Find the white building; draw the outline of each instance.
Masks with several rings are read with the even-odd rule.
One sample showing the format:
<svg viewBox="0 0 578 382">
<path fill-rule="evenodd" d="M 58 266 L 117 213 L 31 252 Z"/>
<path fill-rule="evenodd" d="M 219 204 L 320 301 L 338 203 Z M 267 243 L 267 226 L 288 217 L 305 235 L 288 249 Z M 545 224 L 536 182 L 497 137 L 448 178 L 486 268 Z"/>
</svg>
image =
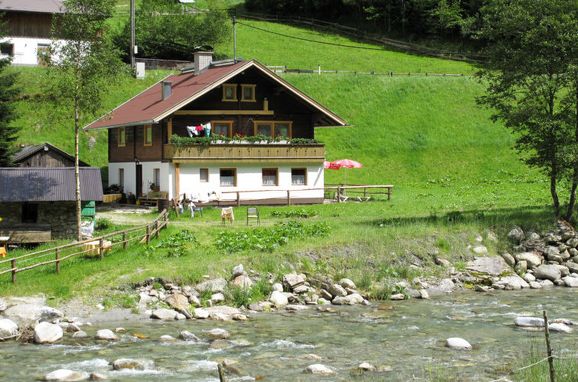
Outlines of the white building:
<svg viewBox="0 0 578 382">
<path fill-rule="evenodd" d="M 3 18 L 7 25 L 7 36 L 0 41 L 0 58 L 11 57 L 13 65 L 37 65 L 46 59 L 51 42 L 51 31 L 53 15 L 63 12 L 63 6 L 61 0 L 0 0 L 0 12 L 5 14 Z"/>
<path fill-rule="evenodd" d="M 217 201 L 222 204 L 321 203 L 324 196 L 324 146 L 313 139 L 315 127 L 346 126 L 344 120 L 285 81 L 256 61 L 230 62 L 211 62 L 211 53 L 198 51 L 195 55 L 195 67 L 183 70 L 181 74 L 170 76 L 122 104 L 108 114 L 87 126 L 86 130 L 105 128 L 109 130 L 109 184 L 120 184 L 125 192 L 142 196 L 152 189 L 168 192 L 169 199 L 186 197 L 201 201 Z"/>
</svg>

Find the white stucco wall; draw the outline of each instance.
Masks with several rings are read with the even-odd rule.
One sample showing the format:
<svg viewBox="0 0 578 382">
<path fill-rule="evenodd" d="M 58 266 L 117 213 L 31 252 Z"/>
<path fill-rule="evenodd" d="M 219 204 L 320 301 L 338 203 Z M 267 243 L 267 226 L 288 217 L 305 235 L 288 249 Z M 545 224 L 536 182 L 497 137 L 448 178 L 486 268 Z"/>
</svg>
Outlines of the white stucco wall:
<svg viewBox="0 0 578 382">
<path fill-rule="evenodd" d="M 180 194 L 186 193 L 188 197 L 197 195 L 202 199 L 205 195 L 215 192 L 220 195 L 220 200 L 236 200 L 236 191 L 240 191 L 242 200 L 274 199 L 287 197 L 287 190 L 291 190 L 291 198 L 324 198 L 324 170 L 321 164 L 302 163 L 287 165 L 281 165 L 274 163 L 262 163 L 258 164 L 230 166 L 224 164 L 218 165 L 207 163 L 199 163 L 197 164 L 180 164 Z M 237 187 L 220 187 L 220 168 L 237 168 Z M 262 186 L 262 168 L 278 168 L 278 186 Z M 291 185 L 291 168 L 307 168 L 307 185 L 303 186 Z M 209 182 L 205 183 L 200 182 L 200 168 L 209 168 Z M 174 178 L 172 184 L 171 197 L 174 197 Z M 170 172 L 174 173 L 174 165 L 170 164 Z M 258 190 L 260 192 L 246 192 L 246 191 Z"/>
<path fill-rule="evenodd" d="M 12 64 L 17 65 L 38 65 L 38 53 L 37 49 L 39 44 L 49 45 L 52 43 L 52 39 L 40 38 L 14 37 L 6 37 L 0 41 L 6 43 L 13 44 L 13 51 Z M 7 55 L 0 55 L 3 59 Z M 64 41 L 60 41 L 57 43 L 61 43 Z M 57 59 L 57 57 L 53 57 L 53 59 Z"/>
<path fill-rule="evenodd" d="M 167 191 L 171 192 L 171 186 L 174 182 L 169 163 L 163 163 L 159 161 L 153 162 L 141 162 L 142 168 L 142 192 L 146 193 L 150 190 L 150 186 L 154 181 L 153 169 L 160 169 L 160 191 Z M 109 163 L 109 185 L 114 184 L 119 184 L 119 169 L 124 168 L 124 192 L 136 194 L 136 166 L 134 162 L 120 162 L 118 163 Z M 172 194 L 168 196 L 172 199 Z"/>
<path fill-rule="evenodd" d="M 119 184 L 119 169 L 122 168 L 124 169 L 124 192 L 128 194 L 130 192 L 135 193 L 136 189 L 136 167 L 134 162 L 123 162 L 121 163 L 109 163 L 108 170 L 108 184 L 110 185 L 115 184 Z"/>
</svg>

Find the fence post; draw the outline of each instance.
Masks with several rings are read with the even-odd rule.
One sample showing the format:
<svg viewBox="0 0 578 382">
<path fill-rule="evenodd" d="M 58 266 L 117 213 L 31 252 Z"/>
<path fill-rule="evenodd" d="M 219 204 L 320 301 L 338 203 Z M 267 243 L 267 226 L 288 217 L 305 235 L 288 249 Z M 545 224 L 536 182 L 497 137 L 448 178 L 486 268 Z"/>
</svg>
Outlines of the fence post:
<svg viewBox="0 0 578 382">
<path fill-rule="evenodd" d="M 318 75 L 321 75 L 321 65 L 318 65 Z"/>
<path fill-rule="evenodd" d="M 337 199 L 338 203 L 341 203 L 341 186 L 338 186 L 337 189 Z"/>
<path fill-rule="evenodd" d="M 237 203 L 238 208 L 241 204 L 240 193 L 238 190 L 236 193 L 237 201 L 236 201 Z"/>
<path fill-rule="evenodd" d="M 12 283 L 15 283 L 16 281 L 16 259 L 12 259 L 11 261 L 12 273 Z"/>
<path fill-rule="evenodd" d="M 154 233 L 155 231 L 154 237 L 158 238 L 159 234 L 159 227 L 158 220 L 155 220 L 154 225 Z"/>
<path fill-rule="evenodd" d="M 555 373 L 553 359 L 552 352 L 549 335 L 549 328 L 547 314 L 545 310 L 543 312 L 545 334 L 545 338 L 547 350 L 549 369 L 550 382 L 555 382 Z"/>
<path fill-rule="evenodd" d="M 59 274 L 60 272 L 60 265 L 59 254 L 59 250 L 57 247 L 55 250 L 55 255 L 56 273 Z"/>
<path fill-rule="evenodd" d="M 127 247 L 127 242 L 126 237 L 127 239 L 127 235 L 126 231 L 123 231 L 122 234 L 122 243 L 123 241 L 122 245 L 123 249 L 126 249 Z"/>
<path fill-rule="evenodd" d="M 388 187 L 387 190 L 388 200 L 392 199 L 391 198 L 391 191 L 392 191 L 391 187 Z"/>
<path fill-rule="evenodd" d="M 287 205 L 290 205 L 291 203 L 290 190 L 287 190 Z"/>
<path fill-rule="evenodd" d="M 145 240 L 146 244 L 149 244 L 150 240 L 150 226 L 148 225 L 147 224 L 146 229 Z"/>
<path fill-rule="evenodd" d="M 104 242 L 103 238 L 100 238 L 99 241 L 99 249 L 98 249 L 99 257 L 102 261 L 104 253 L 103 246 Z"/>
</svg>

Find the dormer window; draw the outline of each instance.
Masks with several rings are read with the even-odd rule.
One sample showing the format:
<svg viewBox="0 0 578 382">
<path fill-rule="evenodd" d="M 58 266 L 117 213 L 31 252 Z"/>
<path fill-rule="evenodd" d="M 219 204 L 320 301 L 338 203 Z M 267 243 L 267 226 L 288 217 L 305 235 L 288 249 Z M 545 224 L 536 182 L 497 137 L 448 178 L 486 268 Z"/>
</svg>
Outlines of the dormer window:
<svg viewBox="0 0 578 382">
<path fill-rule="evenodd" d="M 225 102 L 235 102 L 238 100 L 237 97 L 237 84 L 223 84 L 222 86 L 223 90 L 223 94 L 222 101 Z"/>
<path fill-rule="evenodd" d="M 256 85 L 248 84 L 242 84 L 241 87 L 241 101 L 244 102 L 256 102 L 255 93 L 255 91 Z"/>
</svg>

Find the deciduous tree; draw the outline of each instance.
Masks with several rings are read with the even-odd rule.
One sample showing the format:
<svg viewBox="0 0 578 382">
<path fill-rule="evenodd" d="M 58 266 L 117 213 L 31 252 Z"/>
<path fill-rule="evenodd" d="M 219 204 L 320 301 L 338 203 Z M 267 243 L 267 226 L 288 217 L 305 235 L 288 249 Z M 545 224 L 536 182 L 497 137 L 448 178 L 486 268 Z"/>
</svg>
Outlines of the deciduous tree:
<svg viewBox="0 0 578 382">
<path fill-rule="evenodd" d="M 16 148 L 15 143 L 19 129 L 14 123 L 16 116 L 14 106 L 15 99 L 18 95 L 18 91 L 15 86 L 16 78 L 16 73 L 7 73 L 7 68 L 11 62 L 10 58 L 0 59 L 0 167 L 6 167 L 12 165 L 12 156 Z M 4 26 L 0 23 L 0 40 L 3 36 L 2 31 Z"/>
</svg>

